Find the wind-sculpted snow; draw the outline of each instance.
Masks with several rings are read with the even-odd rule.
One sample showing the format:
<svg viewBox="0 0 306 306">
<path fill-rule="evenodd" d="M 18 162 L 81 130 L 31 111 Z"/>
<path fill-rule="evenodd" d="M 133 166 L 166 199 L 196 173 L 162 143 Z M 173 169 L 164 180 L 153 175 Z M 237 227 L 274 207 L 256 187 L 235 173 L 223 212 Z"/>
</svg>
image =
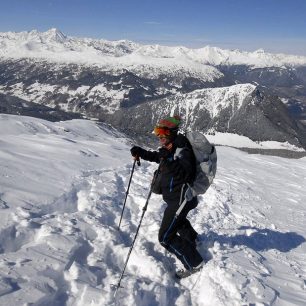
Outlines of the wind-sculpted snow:
<svg viewBox="0 0 306 306">
<path fill-rule="evenodd" d="M 120 232 L 118 224 L 132 166 L 129 141 L 119 133 L 106 126 L 83 120 L 55 123 L 28 117 L 0 115 L 0 215 L 2 220 L 0 230 L 0 305 L 138 305 L 142 306 L 241 305 L 303 305 L 306 299 L 305 226 L 305 209 L 306 159 L 289 159 L 248 154 L 234 149 L 218 146 L 218 172 L 213 184 L 205 195 L 199 198 L 199 205 L 189 216 L 202 240 L 198 250 L 208 261 L 201 272 L 177 283 L 173 278 L 173 272 L 178 266 L 173 256 L 167 255 L 158 242 L 158 230 L 164 205 L 159 195 L 153 195 L 146 213 L 120 288 L 114 300 L 114 287 L 117 283 L 142 213 L 155 165 L 142 161 L 141 166 L 136 168 L 128 197 Z"/>
</svg>

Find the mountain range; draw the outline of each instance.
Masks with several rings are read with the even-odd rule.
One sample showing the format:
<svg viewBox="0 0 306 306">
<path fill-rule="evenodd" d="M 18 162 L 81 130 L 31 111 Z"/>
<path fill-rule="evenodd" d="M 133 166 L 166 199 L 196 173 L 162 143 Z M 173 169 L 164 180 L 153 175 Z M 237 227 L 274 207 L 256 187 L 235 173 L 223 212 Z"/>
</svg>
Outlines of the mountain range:
<svg viewBox="0 0 306 306">
<path fill-rule="evenodd" d="M 0 34 L 0 111 L 10 113 L 16 113 L 11 103 L 18 98 L 18 103 L 26 108 L 30 102 L 59 111 L 69 112 L 69 116 L 74 113 L 90 118 L 95 118 L 111 124 L 130 135 L 138 137 L 149 136 L 156 120 L 162 116 L 177 113 L 181 114 L 189 128 L 201 130 L 206 133 L 224 132 L 247 136 L 254 141 L 264 141 L 271 140 L 290 143 L 298 147 L 306 147 L 306 57 L 281 54 L 270 54 L 261 49 L 254 52 L 244 52 L 237 50 L 225 50 L 208 46 L 198 49 L 189 49 L 185 47 L 169 47 L 157 45 L 143 45 L 124 40 L 114 41 L 69 37 L 55 28 L 43 33 L 35 31 L 15 33 L 9 32 Z"/>
</svg>

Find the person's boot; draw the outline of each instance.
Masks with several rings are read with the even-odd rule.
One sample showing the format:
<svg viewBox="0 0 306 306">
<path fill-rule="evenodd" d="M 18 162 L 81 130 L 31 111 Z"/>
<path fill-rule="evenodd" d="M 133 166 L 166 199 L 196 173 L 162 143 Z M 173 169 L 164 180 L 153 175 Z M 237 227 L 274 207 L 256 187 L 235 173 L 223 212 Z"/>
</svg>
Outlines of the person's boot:
<svg viewBox="0 0 306 306">
<path fill-rule="evenodd" d="M 178 279 L 182 279 L 187 277 L 195 273 L 200 271 L 203 267 L 205 263 L 204 259 L 198 266 L 191 268 L 193 269 L 189 269 L 183 270 L 184 269 L 179 270 L 175 273 L 175 277 Z"/>
</svg>

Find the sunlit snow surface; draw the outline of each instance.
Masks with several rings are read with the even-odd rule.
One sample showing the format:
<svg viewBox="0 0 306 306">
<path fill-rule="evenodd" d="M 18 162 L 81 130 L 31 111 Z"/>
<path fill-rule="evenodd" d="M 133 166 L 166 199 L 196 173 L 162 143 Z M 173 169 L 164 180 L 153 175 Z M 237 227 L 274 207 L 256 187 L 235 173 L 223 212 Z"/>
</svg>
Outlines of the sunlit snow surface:
<svg viewBox="0 0 306 306">
<path fill-rule="evenodd" d="M 122 283 L 115 300 L 113 286 L 117 283 L 142 212 L 155 165 L 144 162 L 135 171 L 120 232 L 117 228 L 132 165 L 129 151 L 131 144 L 120 134 L 91 121 L 75 120 L 67 122 L 53 123 L 27 117 L 0 115 L 0 207 L 1 219 L 0 242 L 0 305 L 166 305 L 305 305 L 306 301 L 306 215 L 306 158 L 294 159 L 249 154 L 227 147 L 218 147 L 218 171 L 213 185 L 200 200 L 199 206 L 189 216 L 204 243 L 198 248 L 202 255 L 210 259 L 201 272 L 176 283 L 169 271 L 176 266 L 174 258 L 165 254 L 157 239 L 159 225 L 164 206 L 159 195 L 153 195 L 144 219 Z"/>
</svg>

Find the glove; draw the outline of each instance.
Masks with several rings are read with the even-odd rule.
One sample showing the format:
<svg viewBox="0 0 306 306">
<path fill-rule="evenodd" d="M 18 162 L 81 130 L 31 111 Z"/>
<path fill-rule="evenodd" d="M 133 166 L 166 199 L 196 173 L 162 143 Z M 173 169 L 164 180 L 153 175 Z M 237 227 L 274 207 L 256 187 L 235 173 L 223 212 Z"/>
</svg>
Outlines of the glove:
<svg viewBox="0 0 306 306">
<path fill-rule="evenodd" d="M 138 146 L 133 146 L 130 151 L 132 156 L 135 157 L 141 157 L 144 150 L 140 147 Z"/>
<path fill-rule="evenodd" d="M 166 148 L 160 148 L 158 153 L 159 159 L 167 159 L 170 155 L 169 149 L 168 151 Z"/>
</svg>

